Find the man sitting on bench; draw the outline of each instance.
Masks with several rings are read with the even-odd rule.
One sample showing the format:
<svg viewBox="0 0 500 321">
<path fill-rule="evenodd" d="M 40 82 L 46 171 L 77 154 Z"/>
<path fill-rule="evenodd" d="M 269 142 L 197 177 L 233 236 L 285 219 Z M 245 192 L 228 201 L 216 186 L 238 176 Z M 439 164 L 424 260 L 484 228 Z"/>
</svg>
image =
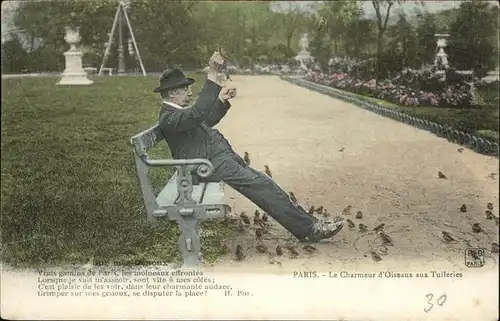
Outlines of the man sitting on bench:
<svg viewBox="0 0 500 321">
<path fill-rule="evenodd" d="M 205 158 L 211 161 L 216 171 L 207 180 L 211 182 L 223 181 L 250 200 L 273 218 L 296 237 L 300 240 L 305 240 L 316 242 L 322 239 L 330 238 L 337 234 L 343 227 L 343 218 L 337 217 L 332 221 L 319 219 L 307 213 L 291 201 L 289 195 L 278 186 L 270 177 L 252 168 L 234 151 L 229 143 L 219 131 L 213 128 L 224 116 L 231 106 L 229 100 L 235 96 L 236 88 L 222 88 L 217 82 L 217 74 L 224 63 L 223 59 L 219 52 L 215 52 L 209 60 L 209 69 L 206 81 L 197 100 L 192 106 L 188 107 L 192 93 L 189 86 L 194 83 L 193 79 L 185 77 L 181 70 L 177 69 L 165 73 L 160 77 L 159 86 L 153 91 L 160 94 L 163 99 L 159 117 L 159 126 L 169 146 L 174 159 Z"/>
</svg>

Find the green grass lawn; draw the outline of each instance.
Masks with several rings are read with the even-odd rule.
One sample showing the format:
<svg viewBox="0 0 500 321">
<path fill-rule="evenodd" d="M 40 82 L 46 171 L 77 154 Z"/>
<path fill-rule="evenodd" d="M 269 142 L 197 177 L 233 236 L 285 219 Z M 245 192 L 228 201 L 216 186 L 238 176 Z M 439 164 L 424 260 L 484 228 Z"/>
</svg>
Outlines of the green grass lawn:
<svg viewBox="0 0 500 321">
<path fill-rule="evenodd" d="M 161 224 L 155 227 L 147 222 L 140 188 L 136 174 L 134 159 L 129 141 L 130 137 L 151 126 L 156 122 L 160 103 L 159 97 L 151 91 L 157 84 L 157 77 L 104 77 L 95 79 L 95 83 L 87 87 L 61 87 L 55 85 L 57 78 L 32 78 L 2 79 L 1 176 L 1 262 L 20 267 L 36 267 L 53 265 L 86 263 L 91 258 L 104 261 L 146 262 L 150 260 L 179 261 L 178 238 L 179 232 L 176 224 Z M 223 224 L 211 223 L 212 234 L 203 239 L 202 250 L 207 260 L 211 261 L 227 251 L 222 244 L 229 232 Z M 171 170 L 153 169 L 152 178 L 157 190 L 164 185 Z M 168 145 L 163 142 L 150 155 L 155 158 L 170 158 Z M 195 94 L 201 89 L 202 81 L 199 75 L 189 75 L 198 80 L 192 87 Z"/>
<path fill-rule="evenodd" d="M 446 124 L 451 126 L 456 129 L 486 138 L 498 142 L 499 138 L 498 127 L 499 129 L 499 108 L 498 103 L 494 104 L 488 104 L 483 107 L 465 108 L 448 108 L 427 106 L 409 107 L 398 105 L 387 101 L 372 97 L 334 88 L 345 94 L 353 95 L 361 100 L 380 104 L 385 107 L 389 108 L 423 119 L 435 122 L 439 124 Z"/>
</svg>

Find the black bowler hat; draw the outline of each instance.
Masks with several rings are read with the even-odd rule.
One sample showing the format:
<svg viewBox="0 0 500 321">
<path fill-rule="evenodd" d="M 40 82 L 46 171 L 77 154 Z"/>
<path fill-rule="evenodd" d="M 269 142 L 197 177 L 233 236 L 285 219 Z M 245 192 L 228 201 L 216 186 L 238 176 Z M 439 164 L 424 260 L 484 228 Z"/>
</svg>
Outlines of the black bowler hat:
<svg viewBox="0 0 500 321">
<path fill-rule="evenodd" d="M 161 91 L 183 87 L 188 86 L 194 83 L 196 81 L 191 78 L 186 78 L 182 71 L 178 68 L 172 69 L 174 70 L 164 72 L 159 81 L 159 86 L 153 90 L 156 93 L 163 92 Z"/>
</svg>

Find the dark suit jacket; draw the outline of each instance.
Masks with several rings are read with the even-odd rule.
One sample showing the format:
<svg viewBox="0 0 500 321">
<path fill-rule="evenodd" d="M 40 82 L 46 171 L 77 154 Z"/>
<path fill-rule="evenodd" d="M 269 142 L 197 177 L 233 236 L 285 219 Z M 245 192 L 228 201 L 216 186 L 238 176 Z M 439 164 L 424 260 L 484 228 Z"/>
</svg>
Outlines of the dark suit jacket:
<svg viewBox="0 0 500 321">
<path fill-rule="evenodd" d="M 197 158 L 209 158 L 214 155 L 231 147 L 219 131 L 213 128 L 224 117 L 231 105 L 228 101 L 222 102 L 219 98 L 219 94 L 221 90 L 221 86 L 207 79 L 196 101 L 193 106 L 183 109 L 179 109 L 164 103 L 161 108 L 159 118 L 159 126 L 168 144 L 174 159 Z"/>
</svg>

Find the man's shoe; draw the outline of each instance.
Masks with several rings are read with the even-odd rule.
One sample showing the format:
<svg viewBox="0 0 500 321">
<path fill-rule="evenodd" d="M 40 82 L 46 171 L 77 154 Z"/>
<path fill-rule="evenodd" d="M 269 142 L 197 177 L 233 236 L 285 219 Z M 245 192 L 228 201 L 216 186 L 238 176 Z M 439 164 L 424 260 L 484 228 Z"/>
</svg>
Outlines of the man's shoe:
<svg viewBox="0 0 500 321">
<path fill-rule="evenodd" d="M 323 239 L 331 238 L 337 234 L 342 230 L 344 224 L 344 220 L 341 216 L 337 216 L 332 221 L 320 219 L 315 223 L 306 237 L 307 240 L 313 242 L 317 242 Z"/>
</svg>

